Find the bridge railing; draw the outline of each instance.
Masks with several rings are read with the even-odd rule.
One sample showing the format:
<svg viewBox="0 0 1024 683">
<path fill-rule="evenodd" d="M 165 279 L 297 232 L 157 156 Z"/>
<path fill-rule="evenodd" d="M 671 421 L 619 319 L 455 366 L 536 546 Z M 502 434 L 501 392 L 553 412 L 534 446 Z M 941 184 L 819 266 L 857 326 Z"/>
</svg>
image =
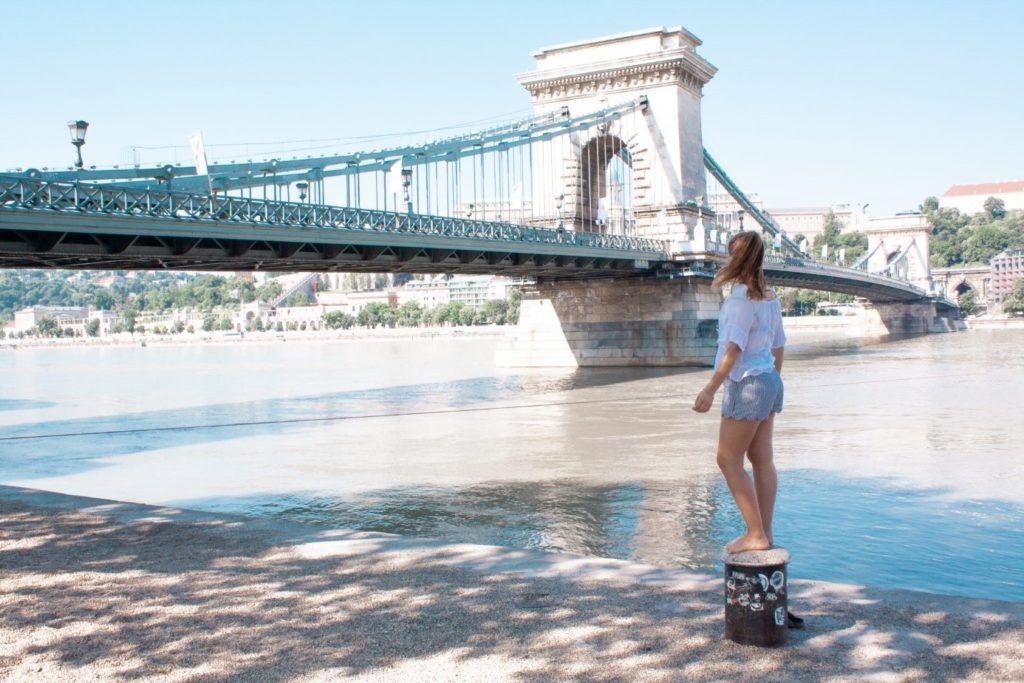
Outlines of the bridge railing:
<svg viewBox="0 0 1024 683">
<path fill-rule="evenodd" d="M 47 181 L 0 175 L 0 210 L 18 209 L 85 213 L 111 216 L 168 218 L 172 219 L 252 224 L 301 229 L 313 228 L 392 233 L 408 233 L 465 239 L 554 244 L 642 253 L 644 258 L 667 258 L 667 242 L 622 235 L 602 234 L 525 226 L 512 223 L 301 203 L 283 202 L 262 199 L 123 188 L 92 184 Z"/>
<path fill-rule="evenodd" d="M 888 286 L 899 286 L 905 289 L 918 291 L 925 295 L 925 291 L 908 281 L 908 280 L 875 273 L 832 265 L 810 259 L 804 259 L 788 255 L 766 254 L 764 263 L 786 267 L 814 268 L 821 271 L 834 273 L 838 277 L 849 277 L 854 271 L 860 279 L 871 281 Z"/>
</svg>

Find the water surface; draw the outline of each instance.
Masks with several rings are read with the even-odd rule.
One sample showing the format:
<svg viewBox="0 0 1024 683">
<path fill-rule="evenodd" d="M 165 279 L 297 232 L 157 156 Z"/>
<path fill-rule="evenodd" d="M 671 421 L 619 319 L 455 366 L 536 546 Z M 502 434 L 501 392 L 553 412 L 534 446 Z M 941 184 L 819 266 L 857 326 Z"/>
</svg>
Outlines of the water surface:
<svg viewBox="0 0 1024 683">
<path fill-rule="evenodd" d="M 0 482 L 96 497 L 286 518 L 311 523 L 639 560 L 655 564 L 717 570 L 720 545 L 740 531 L 741 522 L 713 461 L 718 417 L 693 413 L 688 407 L 708 374 L 698 370 L 604 369 L 529 371 L 495 369 L 493 365 L 494 338 L 111 348 L 0 350 Z M 786 364 L 787 404 L 777 423 L 776 456 L 781 478 L 775 537 L 792 551 L 794 576 L 1024 601 L 1024 551 L 1018 541 L 1024 518 L 1024 457 L 1020 453 L 1024 362 L 1018 352 L 1024 333 L 998 329 L 860 345 L 850 343 L 792 349 Z"/>
</svg>

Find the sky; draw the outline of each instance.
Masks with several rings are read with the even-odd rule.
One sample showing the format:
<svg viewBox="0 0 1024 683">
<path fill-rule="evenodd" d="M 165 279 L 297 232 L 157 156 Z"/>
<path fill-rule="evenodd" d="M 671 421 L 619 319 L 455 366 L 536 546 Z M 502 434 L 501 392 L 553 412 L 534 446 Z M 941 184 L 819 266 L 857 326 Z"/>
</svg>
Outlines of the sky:
<svg viewBox="0 0 1024 683">
<path fill-rule="evenodd" d="M 174 153 L 187 162 L 188 136 L 202 130 L 213 161 L 264 157 L 259 151 L 283 148 L 269 143 L 345 138 L 436 129 L 466 123 L 528 115 L 530 100 L 513 76 L 535 67 L 530 54 L 541 47 L 652 27 L 682 25 L 705 42 L 698 52 L 719 69 L 704 91 L 702 107 L 704 144 L 747 193 L 757 193 L 769 208 L 868 203 L 873 216 L 917 207 L 926 196 L 942 194 L 951 184 L 1024 179 L 1024 0 L 702 1 L 451 1 L 367 2 L 306 0 L 298 3 L 230 0 L 157 2 L 103 0 L 30 2 L 3 2 L 0 45 L 7 66 L 0 116 L 0 169 L 69 165 L 74 157 L 65 122 L 83 118 L 91 123 L 83 153 L 87 166 L 129 163 L 133 145 L 146 163 L 174 160 Z M 359 150 L 361 145 L 338 143 L 318 152 Z"/>
</svg>

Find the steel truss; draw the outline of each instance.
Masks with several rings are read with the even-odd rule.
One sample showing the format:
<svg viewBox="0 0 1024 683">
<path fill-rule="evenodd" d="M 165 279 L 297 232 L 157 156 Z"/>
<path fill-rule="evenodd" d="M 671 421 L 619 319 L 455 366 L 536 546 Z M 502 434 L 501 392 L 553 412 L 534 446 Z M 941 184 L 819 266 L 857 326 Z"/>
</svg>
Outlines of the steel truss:
<svg viewBox="0 0 1024 683">
<path fill-rule="evenodd" d="M 667 244 L 658 241 L 618 235 L 579 233 L 488 221 L 233 197 L 134 189 L 83 183 L 66 183 L 0 176 L 0 267 L 37 267 L 125 269 L 369 271 L 380 270 L 458 271 L 468 273 L 503 272 L 534 275 L 633 270 L 667 259 Z"/>
</svg>

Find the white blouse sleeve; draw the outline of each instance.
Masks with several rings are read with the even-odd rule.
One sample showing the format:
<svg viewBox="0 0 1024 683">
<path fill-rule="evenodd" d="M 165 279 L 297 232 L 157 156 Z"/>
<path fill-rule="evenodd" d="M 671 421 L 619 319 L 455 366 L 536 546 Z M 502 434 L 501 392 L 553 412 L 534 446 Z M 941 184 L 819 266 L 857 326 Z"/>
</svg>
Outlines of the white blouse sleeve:
<svg viewBox="0 0 1024 683">
<path fill-rule="evenodd" d="M 753 304 L 744 298 L 731 297 L 723 304 L 719 318 L 719 343 L 734 342 L 742 351 L 746 348 L 749 336 L 753 326 L 755 317 Z"/>
<path fill-rule="evenodd" d="M 776 298 L 777 304 L 774 319 L 775 330 L 772 345 L 772 349 L 780 348 L 785 346 L 787 338 L 783 326 L 783 321 L 781 313 L 781 305 Z"/>
</svg>

